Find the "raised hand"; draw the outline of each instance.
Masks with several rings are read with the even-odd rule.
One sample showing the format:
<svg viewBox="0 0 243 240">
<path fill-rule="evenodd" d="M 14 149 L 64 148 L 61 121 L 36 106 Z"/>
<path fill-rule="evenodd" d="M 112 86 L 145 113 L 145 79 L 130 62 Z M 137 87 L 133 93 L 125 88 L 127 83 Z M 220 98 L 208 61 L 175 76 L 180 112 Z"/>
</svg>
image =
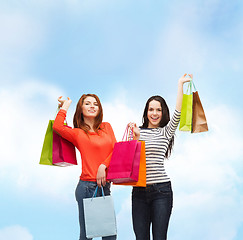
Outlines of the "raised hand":
<svg viewBox="0 0 243 240">
<path fill-rule="evenodd" d="M 193 79 L 193 75 L 191 74 L 184 74 L 179 80 L 179 84 L 185 84 L 183 83 L 188 82 L 192 80 Z"/>
<path fill-rule="evenodd" d="M 61 95 L 58 99 L 59 103 L 58 107 L 67 111 L 69 107 L 72 102 L 72 101 L 68 96 L 67 100 L 62 99 L 62 97 Z"/>
<path fill-rule="evenodd" d="M 176 105 L 176 110 L 181 111 L 181 108 L 183 96 L 183 84 L 186 82 L 190 82 L 193 78 L 193 74 L 184 74 L 180 79 L 179 77 L 178 86 L 178 91 Z"/>
</svg>

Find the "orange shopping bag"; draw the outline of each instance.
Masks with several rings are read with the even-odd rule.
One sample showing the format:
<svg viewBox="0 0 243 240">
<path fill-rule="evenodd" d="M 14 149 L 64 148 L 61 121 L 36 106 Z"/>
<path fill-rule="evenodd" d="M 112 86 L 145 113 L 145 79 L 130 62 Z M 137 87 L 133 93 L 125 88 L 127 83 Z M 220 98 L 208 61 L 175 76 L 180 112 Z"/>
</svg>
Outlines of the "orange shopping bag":
<svg viewBox="0 0 243 240">
<path fill-rule="evenodd" d="M 146 187 L 146 162 L 145 147 L 145 143 L 144 141 L 140 141 L 141 143 L 141 148 L 140 161 L 139 172 L 138 181 L 136 182 L 119 183 L 115 184 L 115 183 L 112 184 L 117 185 L 126 185 L 140 187 Z"/>
</svg>

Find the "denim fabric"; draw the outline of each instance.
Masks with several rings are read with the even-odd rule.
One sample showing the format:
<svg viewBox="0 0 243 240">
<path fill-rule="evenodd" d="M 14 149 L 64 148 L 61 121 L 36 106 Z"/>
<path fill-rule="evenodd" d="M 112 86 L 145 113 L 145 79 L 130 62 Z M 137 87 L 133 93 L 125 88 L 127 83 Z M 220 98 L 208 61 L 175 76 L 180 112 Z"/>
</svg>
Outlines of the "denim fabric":
<svg viewBox="0 0 243 240">
<path fill-rule="evenodd" d="M 136 240 L 150 240 L 150 227 L 152 223 L 152 230 L 153 240 L 167 240 L 167 233 L 169 222 L 170 217 L 173 204 L 173 194 L 171 186 L 171 182 L 166 182 L 164 183 L 159 183 L 155 184 L 147 185 L 147 187 L 133 187 L 132 196 L 132 210 L 133 228 L 136 236 Z"/>
<path fill-rule="evenodd" d="M 78 203 L 79 213 L 80 232 L 80 236 L 79 240 L 91 240 L 90 238 L 86 238 L 85 225 L 84 219 L 83 200 L 85 198 L 91 198 L 93 195 L 97 184 L 96 182 L 84 181 L 80 180 L 77 186 L 75 193 L 76 199 Z M 106 183 L 106 186 L 103 187 L 105 196 L 106 195 L 110 195 L 110 183 Z M 116 235 L 113 236 L 103 237 L 101 238 L 104 240 L 116 240 Z M 102 193 L 101 188 L 98 188 L 97 197 L 102 196 Z"/>
</svg>

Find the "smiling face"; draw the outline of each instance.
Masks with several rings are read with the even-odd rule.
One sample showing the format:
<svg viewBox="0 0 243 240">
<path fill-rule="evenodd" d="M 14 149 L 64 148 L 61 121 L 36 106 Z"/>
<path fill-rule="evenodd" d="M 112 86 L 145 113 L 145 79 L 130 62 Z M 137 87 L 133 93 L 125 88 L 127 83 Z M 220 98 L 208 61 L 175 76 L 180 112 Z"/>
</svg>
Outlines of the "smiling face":
<svg viewBox="0 0 243 240">
<path fill-rule="evenodd" d="M 99 111 L 99 108 L 98 103 L 94 97 L 91 97 L 89 96 L 85 98 L 82 105 L 82 113 L 84 118 L 94 118 L 98 115 Z"/>
<path fill-rule="evenodd" d="M 160 102 L 155 100 L 152 100 L 149 104 L 147 115 L 149 121 L 148 128 L 155 128 L 159 127 L 159 124 L 162 118 L 162 108 Z"/>
</svg>

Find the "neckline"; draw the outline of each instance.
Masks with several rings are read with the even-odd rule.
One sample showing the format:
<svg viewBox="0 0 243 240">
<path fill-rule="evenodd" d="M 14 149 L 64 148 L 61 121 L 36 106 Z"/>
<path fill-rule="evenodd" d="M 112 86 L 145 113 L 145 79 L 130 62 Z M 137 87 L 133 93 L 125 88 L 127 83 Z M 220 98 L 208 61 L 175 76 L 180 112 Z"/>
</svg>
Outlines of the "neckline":
<svg viewBox="0 0 243 240">
<path fill-rule="evenodd" d="M 98 133 L 97 132 L 89 131 L 87 132 L 91 135 L 97 135 Z"/>
</svg>

